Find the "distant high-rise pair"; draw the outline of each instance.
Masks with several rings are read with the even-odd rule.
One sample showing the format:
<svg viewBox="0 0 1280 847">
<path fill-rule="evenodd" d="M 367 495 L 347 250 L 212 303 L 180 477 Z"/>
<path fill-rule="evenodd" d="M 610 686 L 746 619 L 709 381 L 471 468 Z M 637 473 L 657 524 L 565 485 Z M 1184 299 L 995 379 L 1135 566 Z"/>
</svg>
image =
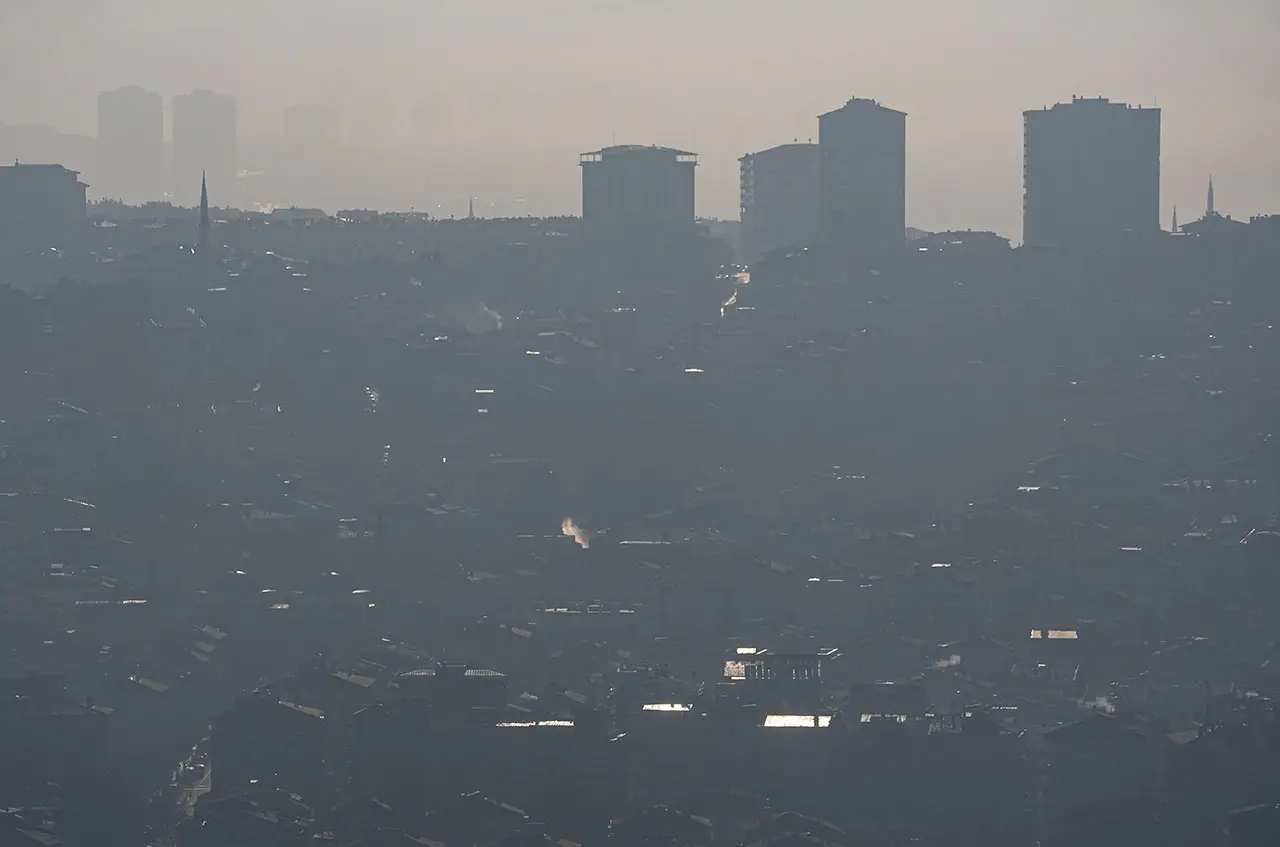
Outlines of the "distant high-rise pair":
<svg viewBox="0 0 1280 847">
<path fill-rule="evenodd" d="M 842 107 L 819 116 L 819 143 L 789 143 L 744 156 L 740 161 L 740 206 L 745 257 L 753 262 L 775 250 L 817 241 L 864 253 L 900 248 L 905 241 L 906 114 L 886 107 L 871 99 L 852 98 Z"/>
<path fill-rule="evenodd" d="M 754 261 L 772 250 L 817 241 L 862 252 L 901 248 L 906 236 L 906 115 L 867 99 L 853 98 L 841 108 L 820 116 L 818 144 L 786 144 L 743 157 L 740 168 L 741 212 L 747 258 Z M 1159 231 L 1160 111 L 1097 99 L 1074 98 L 1071 103 L 1024 113 L 1024 244 L 1090 249 L 1126 233 L 1143 233 Z"/>
<path fill-rule="evenodd" d="M 98 100 L 98 195 L 135 204 L 160 199 L 169 194 L 177 205 L 192 206 L 198 201 L 202 174 L 206 173 L 223 206 L 234 203 L 234 188 L 238 171 L 238 138 L 236 101 L 231 97 L 203 89 L 174 98 L 172 114 L 172 168 L 166 162 L 164 107 L 160 95 L 133 86 L 102 93 Z"/>
<path fill-rule="evenodd" d="M 819 116 L 819 142 L 785 144 L 744 156 L 740 161 L 740 208 L 745 258 L 753 263 L 774 250 L 817 242 L 864 254 L 902 248 L 906 238 L 906 114 L 883 106 L 875 100 L 854 97 L 839 108 Z"/>
</svg>

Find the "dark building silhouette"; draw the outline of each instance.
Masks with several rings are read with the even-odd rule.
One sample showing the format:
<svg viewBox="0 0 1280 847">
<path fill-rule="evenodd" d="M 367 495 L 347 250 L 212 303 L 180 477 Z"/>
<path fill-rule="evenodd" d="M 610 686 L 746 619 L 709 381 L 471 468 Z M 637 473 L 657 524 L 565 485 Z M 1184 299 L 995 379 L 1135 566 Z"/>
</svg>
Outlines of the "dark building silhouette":
<svg viewBox="0 0 1280 847">
<path fill-rule="evenodd" d="M 744 156 L 740 161 L 740 207 L 744 255 L 748 261 L 754 261 L 774 250 L 805 243 L 812 238 L 818 228 L 820 157 L 818 144 L 793 142 Z"/>
<path fill-rule="evenodd" d="M 599 230 L 620 231 L 688 226 L 694 224 L 695 179 L 696 155 L 686 151 L 654 146 L 622 145 L 582 154 L 580 161 L 583 176 L 582 195 L 584 224 Z"/>
<path fill-rule="evenodd" d="M 86 199 L 87 185 L 79 180 L 79 174 L 60 165 L 44 164 L 35 165 L 15 163 L 11 166 L 0 166 L 0 240 L 10 241 L 33 238 L 48 238 L 62 235 L 86 218 Z"/>
<path fill-rule="evenodd" d="M 830 243 L 845 245 L 857 250 L 877 250 L 901 247 L 905 243 L 906 114 L 886 107 L 871 99 L 852 98 L 843 107 L 819 116 L 820 174 L 820 199 L 821 219 L 825 237 Z"/>
<path fill-rule="evenodd" d="M 1149 233 L 1159 231 L 1160 133 L 1161 110 L 1111 102 L 1105 98 L 1076 98 L 1070 102 L 1024 113 L 1024 243 L 1033 246 L 1095 247 L 1127 232 Z"/>
<path fill-rule="evenodd" d="M 134 204 L 160 199 L 164 193 L 165 156 L 163 103 L 160 95 L 137 87 L 127 87 L 101 93 L 98 98 L 97 135 L 97 187 L 99 196 Z"/>
<path fill-rule="evenodd" d="M 236 102 L 232 97 L 207 90 L 198 90 L 188 94 L 175 97 L 173 105 L 173 151 L 175 191 L 175 201 L 179 206 L 193 207 L 198 200 L 196 188 L 205 172 L 220 194 L 217 205 L 234 206 L 236 199 L 234 189 L 238 168 L 238 139 Z"/>
</svg>

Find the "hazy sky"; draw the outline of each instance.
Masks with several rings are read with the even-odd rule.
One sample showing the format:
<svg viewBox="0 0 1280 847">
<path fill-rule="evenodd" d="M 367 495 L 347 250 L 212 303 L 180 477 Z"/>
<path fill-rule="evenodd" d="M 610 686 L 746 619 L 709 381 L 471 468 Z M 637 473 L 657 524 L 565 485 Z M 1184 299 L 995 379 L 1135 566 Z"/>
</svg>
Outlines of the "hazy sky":
<svg viewBox="0 0 1280 847">
<path fill-rule="evenodd" d="M 0 121 L 49 123 L 76 132 L 92 133 L 96 91 L 136 83 L 168 95 L 207 86 L 239 97 L 244 134 L 278 133 L 283 108 L 307 101 L 330 103 L 367 122 L 383 146 L 423 152 L 447 190 L 466 195 L 470 184 L 504 183 L 537 214 L 578 211 L 577 153 L 614 142 L 667 144 L 700 152 L 698 213 L 725 217 L 737 215 L 737 159 L 745 152 L 816 134 L 815 116 L 858 94 L 908 112 L 908 221 L 923 228 L 992 228 L 1016 238 L 1020 232 L 1021 112 L 1082 94 L 1163 107 L 1164 221 L 1177 201 L 1185 221 L 1202 211 L 1206 176 L 1214 172 L 1219 208 L 1235 215 L 1280 211 L 1279 0 L 647 0 L 0 0 Z"/>
</svg>

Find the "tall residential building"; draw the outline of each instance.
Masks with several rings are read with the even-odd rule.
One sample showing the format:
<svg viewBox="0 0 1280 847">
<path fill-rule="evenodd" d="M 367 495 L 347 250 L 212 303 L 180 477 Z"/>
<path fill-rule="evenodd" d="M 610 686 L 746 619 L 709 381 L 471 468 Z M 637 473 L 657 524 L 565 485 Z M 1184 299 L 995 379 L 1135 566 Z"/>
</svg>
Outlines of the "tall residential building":
<svg viewBox="0 0 1280 847">
<path fill-rule="evenodd" d="M 586 225 L 597 230 L 624 231 L 670 228 L 693 225 L 694 217 L 696 154 L 664 147 L 626 145 L 610 147 L 581 155 L 583 219 Z"/>
<path fill-rule="evenodd" d="M 820 201 L 820 147 L 811 143 L 793 143 L 778 146 L 744 156 L 740 161 L 740 207 L 744 257 L 749 262 L 756 261 L 774 250 L 806 243 L 813 238 L 818 230 Z"/>
<path fill-rule="evenodd" d="M 1070 102 L 1024 113 L 1024 205 L 1023 244 L 1090 249 L 1127 232 L 1157 232 L 1160 228 L 1160 110 L 1110 102 L 1105 98 L 1075 98 Z"/>
<path fill-rule="evenodd" d="M 136 204 L 161 199 L 165 192 L 165 170 L 164 111 L 161 95 L 135 87 L 126 87 L 101 93 L 98 98 L 97 133 L 97 196 Z"/>
<path fill-rule="evenodd" d="M 906 114 L 883 106 L 871 99 L 852 98 L 843 107 L 819 116 L 821 227 L 827 241 L 863 251 L 900 248 L 905 244 L 906 217 Z"/>
<path fill-rule="evenodd" d="M 237 107 L 234 98 L 206 90 L 199 90 L 175 97 L 173 103 L 173 171 L 175 202 L 179 206 L 193 207 L 199 199 L 202 176 L 206 173 L 216 206 L 233 206 L 237 201 L 235 185 L 238 169 Z"/>
</svg>

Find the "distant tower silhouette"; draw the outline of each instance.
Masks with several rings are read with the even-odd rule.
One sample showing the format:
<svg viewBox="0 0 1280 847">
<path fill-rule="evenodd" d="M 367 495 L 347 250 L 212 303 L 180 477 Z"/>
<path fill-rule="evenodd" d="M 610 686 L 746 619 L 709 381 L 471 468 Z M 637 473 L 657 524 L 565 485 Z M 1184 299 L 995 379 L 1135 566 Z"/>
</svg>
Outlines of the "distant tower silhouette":
<svg viewBox="0 0 1280 847">
<path fill-rule="evenodd" d="M 469 197 L 469 206 L 468 219 L 475 220 L 474 197 Z"/>
<path fill-rule="evenodd" d="M 1176 204 L 1174 204 L 1171 228 L 1171 233 L 1177 233 L 1179 229 L 1177 210 Z"/>
<path fill-rule="evenodd" d="M 210 222 L 206 174 L 202 174 L 202 179 L 200 203 L 199 248 L 201 255 L 205 254 L 209 248 Z"/>
<path fill-rule="evenodd" d="M 1206 217 L 1216 215 L 1213 178 L 1210 174 L 1207 192 Z"/>
</svg>

